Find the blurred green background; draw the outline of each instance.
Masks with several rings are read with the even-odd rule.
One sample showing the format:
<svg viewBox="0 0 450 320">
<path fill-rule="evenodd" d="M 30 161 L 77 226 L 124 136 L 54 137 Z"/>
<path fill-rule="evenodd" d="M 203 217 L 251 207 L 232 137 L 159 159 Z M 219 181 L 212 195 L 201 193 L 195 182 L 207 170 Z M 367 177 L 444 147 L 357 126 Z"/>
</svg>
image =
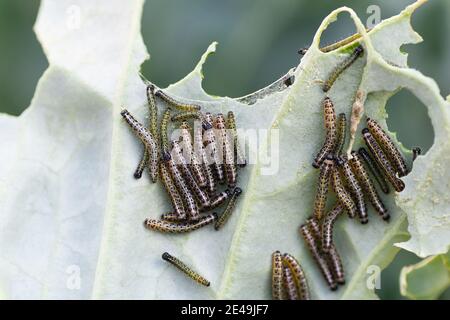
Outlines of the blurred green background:
<svg viewBox="0 0 450 320">
<path fill-rule="evenodd" d="M 345 5 L 354 8 L 364 23 L 369 18 L 368 5 L 378 5 L 382 19 L 395 15 L 413 0 L 380 0 L 376 1 L 346 0 L 336 1 L 318 0 L 314 1 L 300 0 L 236 0 L 222 1 L 200 0 L 191 1 L 179 0 L 148 0 L 145 5 L 142 26 L 143 37 L 152 59 L 143 65 L 143 74 L 160 86 L 164 87 L 178 80 L 192 70 L 201 55 L 212 41 L 219 41 L 218 52 L 206 63 L 204 87 L 212 95 L 241 96 L 256 90 L 274 81 L 299 62 L 298 49 L 309 45 L 316 30 L 324 17 L 335 8 Z M 0 0 L 0 112 L 18 115 L 29 105 L 39 78 L 47 66 L 46 58 L 32 30 L 39 6 L 39 0 Z M 408 64 L 436 80 L 444 97 L 450 93 L 450 43 L 448 39 L 450 28 L 450 0 L 431 0 L 414 14 L 412 21 L 415 29 L 424 39 L 423 43 L 416 45 L 408 45 L 402 48 L 410 54 Z M 388 123 L 391 130 L 396 132 L 406 147 L 419 146 L 426 152 L 433 142 L 433 130 L 425 108 L 410 92 L 402 91 L 389 100 L 387 108 L 389 114 Z M 379 293 L 382 298 L 393 299 L 400 298 L 398 280 L 400 267 L 419 261 L 415 256 L 402 251 L 391 266 L 383 272 L 382 287 Z M 348 15 L 344 15 L 324 33 L 323 44 L 331 43 L 353 33 L 354 28 Z"/>
</svg>

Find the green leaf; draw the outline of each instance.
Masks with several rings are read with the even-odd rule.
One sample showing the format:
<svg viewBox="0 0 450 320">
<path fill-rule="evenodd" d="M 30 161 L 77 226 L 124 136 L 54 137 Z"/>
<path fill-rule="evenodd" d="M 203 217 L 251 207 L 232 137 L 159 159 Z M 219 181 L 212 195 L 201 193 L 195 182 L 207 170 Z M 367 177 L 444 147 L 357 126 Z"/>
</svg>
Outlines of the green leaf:
<svg viewBox="0 0 450 320">
<path fill-rule="evenodd" d="M 401 294 L 411 299 L 437 299 L 446 289 L 450 287 L 450 254 L 448 254 L 429 257 L 414 265 L 404 267 L 401 272 L 400 281 Z"/>
<path fill-rule="evenodd" d="M 310 49 L 298 67 L 287 73 L 295 75 L 295 83 L 287 88 L 280 81 L 269 88 L 239 99 L 209 96 L 202 88 L 202 67 L 208 55 L 215 51 L 215 42 L 210 46 L 195 69 L 183 79 L 165 89 L 170 95 L 199 102 L 204 109 L 214 112 L 234 110 L 240 128 L 268 130 L 279 137 L 278 144 L 262 137 L 258 148 L 251 148 L 249 156 L 261 160 L 241 170 L 239 180 L 244 192 L 236 211 L 227 225 L 219 233 L 209 228 L 185 235 L 167 235 L 145 230 L 142 223 L 146 217 L 156 217 L 169 209 L 167 197 L 159 184 L 151 184 L 148 179 L 135 180 L 132 173 L 140 158 L 142 146 L 121 119 L 120 110 L 124 105 L 143 122 L 147 114 L 145 85 L 139 77 L 140 64 L 148 57 L 139 32 L 143 1 L 105 3 L 93 0 L 78 7 L 82 23 L 77 30 L 67 26 L 67 9 L 72 3 L 68 1 L 43 2 L 35 28 L 51 65 L 41 79 L 30 107 L 18 118 L 0 114 L 0 131 L 3 138 L 0 147 L 0 205 L 2 212 L 0 239 L 0 291 L 5 298 L 165 298 L 169 299 L 238 298 L 270 298 L 270 254 L 275 250 L 292 253 L 302 262 L 315 299 L 342 298 L 377 298 L 370 286 L 372 266 L 384 268 L 400 249 L 392 245 L 407 240 L 407 214 L 411 239 L 399 245 L 420 255 L 444 252 L 449 244 L 448 188 L 448 174 L 445 169 L 449 146 L 448 103 L 442 99 L 435 83 L 418 72 L 407 68 L 407 57 L 399 51 L 403 44 L 420 42 L 420 37 L 410 27 L 410 15 L 423 1 L 419 1 L 398 15 L 382 22 L 368 34 L 354 12 L 347 8 L 337 9 L 325 19 L 315 36 Z M 336 244 L 342 255 L 348 283 L 334 294 L 327 288 L 298 234 L 297 227 L 311 214 L 317 174 L 311 166 L 312 157 L 323 141 L 321 105 L 324 96 L 320 83 L 347 54 L 345 48 L 325 54 L 318 49 L 321 33 L 340 13 L 348 11 L 363 39 L 366 54 L 341 75 L 329 93 L 338 111 L 349 114 L 356 90 L 364 90 L 366 114 L 385 125 L 385 103 L 401 86 L 410 89 L 428 108 L 435 131 L 435 143 L 426 155 L 416 160 L 412 173 L 405 179 L 408 188 L 400 195 L 383 198 L 393 217 L 388 225 L 371 211 L 368 226 L 342 218 L 336 225 Z M 208 289 L 197 286 L 159 258 L 164 251 L 171 252 L 196 269 L 213 283 Z M 271 162 L 277 174 L 270 174 L 270 165 L 262 163 L 262 156 L 278 150 Z M 429 206 L 429 194 L 440 197 L 437 204 Z M 363 143 L 358 135 L 354 148 Z"/>
</svg>

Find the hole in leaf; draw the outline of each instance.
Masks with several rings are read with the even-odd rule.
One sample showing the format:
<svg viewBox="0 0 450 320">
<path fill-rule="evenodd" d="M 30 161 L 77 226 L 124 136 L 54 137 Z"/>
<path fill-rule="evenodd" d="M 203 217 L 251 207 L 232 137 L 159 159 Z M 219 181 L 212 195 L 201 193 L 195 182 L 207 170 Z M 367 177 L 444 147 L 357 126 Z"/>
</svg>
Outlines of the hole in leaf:
<svg viewBox="0 0 450 320">
<path fill-rule="evenodd" d="M 36 19 L 40 1 L 34 1 L 20 0 L 18 1 L 0 1 L 0 43 L 2 43 L 0 65 L 0 112 L 4 112 L 12 115 L 20 115 L 29 105 L 34 93 L 38 80 L 48 65 L 46 58 L 33 30 L 33 26 Z"/>
<path fill-rule="evenodd" d="M 338 16 L 337 20 L 328 25 L 327 29 L 324 30 L 321 36 L 320 45 L 321 48 L 339 41 L 344 39 L 356 33 L 356 30 L 354 22 L 351 18 L 349 14 L 345 12 L 341 12 Z"/>
<path fill-rule="evenodd" d="M 411 93 L 407 90 L 402 90 L 388 100 L 386 110 L 388 114 L 387 123 L 390 132 L 396 132 L 398 140 L 407 148 L 411 149 L 412 147 L 419 146 L 422 151 L 422 155 L 426 153 L 432 145 L 434 140 L 434 131 L 429 117 L 427 108 Z"/>
</svg>

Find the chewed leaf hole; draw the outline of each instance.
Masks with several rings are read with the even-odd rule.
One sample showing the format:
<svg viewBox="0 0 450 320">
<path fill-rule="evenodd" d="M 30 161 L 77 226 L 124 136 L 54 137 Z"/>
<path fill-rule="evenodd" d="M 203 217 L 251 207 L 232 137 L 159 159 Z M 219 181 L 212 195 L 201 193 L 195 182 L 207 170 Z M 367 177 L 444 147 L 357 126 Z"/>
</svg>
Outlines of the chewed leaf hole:
<svg viewBox="0 0 450 320">
<path fill-rule="evenodd" d="M 434 131 L 428 113 L 426 106 L 410 92 L 407 90 L 402 90 L 388 100 L 386 107 L 388 115 L 387 123 L 388 127 L 391 132 L 396 132 L 397 139 L 402 142 L 403 146 L 409 149 L 416 147 L 421 147 L 422 155 L 426 153 L 432 145 L 434 140 Z"/>
<path fill-rule="evenodd" d="M 320 48 L 325 48 L 347 38 L 351 36 L 357 32 L 355 26 L 354 21 L 351 19 L 349 14 L 345 12 L 339 14 L 337 20 L 328 25 L 326 29 L 322 33 L 320 41 Z"/>
</svg>

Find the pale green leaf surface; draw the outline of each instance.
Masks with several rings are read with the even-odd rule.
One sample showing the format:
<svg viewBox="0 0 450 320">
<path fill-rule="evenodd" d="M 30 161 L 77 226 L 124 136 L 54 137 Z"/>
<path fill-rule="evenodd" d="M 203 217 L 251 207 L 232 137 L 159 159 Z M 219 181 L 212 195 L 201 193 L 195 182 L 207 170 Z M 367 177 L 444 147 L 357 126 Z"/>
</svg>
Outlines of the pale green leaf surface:
<svg viewBox="0 0 450 320">
<path fill-rule="evenodd" d="M 400 278 L 400 287 L 402 295 L 411 299 L 437 299 L 450 285 L 450 254 L 446 254 L 429 257 L 414 265 L 403 267 Z"/>
<path fill-rule="evenodd" d="M 416 71 L 406 68 L 406 56 L 399 51 L 401 44 L 418 42 L 420 38 L 411 28 L 409 19 L 414 7 L 380 24 L 364 39 L 366 54 L 342 75 L 329 93 L 339 112 L 349 112 L 357 88 L 367 93 L 366 114 L 385 124 L 384 104 L 399 87 L 409 87 L 428 107 L 436 133 L 435 144 L 426 155 L 415 162 L 413 171 L 406 180 L 408 187 L 404 195 L 384 198 L 393 218 L 388 225 L 372 212 L 367 226 L 341 218 L 336 227 L 336 243 L 342 254 L 347 275 L 347 285 L 333 294 L 327 289 L 297 232 L 297 228 L 311 213 L 317 173 L 311 166 L 312 158 L 323 140 L 321 102 L 324 96 L 319 83 L 345 55 L 338 52 L 323 54 L 318 49 L 321 31 L 342 11 L 348 11 L 360 32 L 364 32 L 363 26 L 352 10 L 342 8 L 332 13 L 322 24 L 309 51 L 295 71 L 296 82 L 288 89 L 271 91 L 250 106 L 235 99 L 209 96 L 202 88 L 202 65 L 216 46 L 212 44 L 192 73 L 166 90 L 173 95 L 201 103 L 205 111 L 235 111 L 239 127 L 246 129 L 268 129 L 279 133 L 279 162 L 277 175 L 267 175 L 268 166 L 259 162 L 240 171 L 239 183 L 245 190 L 236 211 L 224 229 L 218 232 L 208 228 L 185 235 L 165 235 L 145 230 L 141 222 L 147 217 L 157 217 L 168 209 L 168 200 L 159 184 L 151 184 L 148 179 L 135 180 L 132 174 L 141 154 L 141 147 L 119 115 L 123 105 L 144 122 L 147 115 L 145 85 L 138 76 L 139 66 L 148 57 L 139 30 L 143 1 L 97 1 L 80 3 L 82 23 L 77 31 L 68 28 L 63 17 L 71 1 L 43 1 L 36 27 L 36 31 L 51 65 L 41 79 L 31 105 L 20 117 L 0 116 L 2 140 L 0 152 L 3 161 L 0 171 L 0 206 L 2 210 L 0 241 L 0 287 L 3 297 L 88 298 L 242 298 L 270 298 L 270 253 L 277 249 L 295 254 L 304 266 L 315 298 L 377 298 L 367 287 L 369 265 L 385 267 L 399 250 L 392 244 L 407 240 L 405 211 L 410 225 L 411 240 L 400 245 L 418 254 L 431 254 L 448 247 L 449 214 L 444 210 L 447 199 L 442 194 L 439 206 L 422 209 L 429 205 L 423 194 L 439 194 L 438 181 L 424 184 L 424 178 L 438 173 L 430 167 L 429 159 L 445 168 L 445 150 L 448 146 L 448 104 L 440 97 L 436 84 Z M 171 252 L 198 270 L 212 282 L 211 288 L 204 288 L 196 285 L 162 261 L 159 256 L 165 251 Z M 269 153 L 274 146 L 261 138 L 259 148 L 250 148 L 250 159 Z M 81 275 L 80 290 L 73 289 L 74 270 Z M 441 172 L 440 182 L 444 181 L 446 172 Z M 358 137 L 355 147 L 362 143 Z"/>
</svg>

